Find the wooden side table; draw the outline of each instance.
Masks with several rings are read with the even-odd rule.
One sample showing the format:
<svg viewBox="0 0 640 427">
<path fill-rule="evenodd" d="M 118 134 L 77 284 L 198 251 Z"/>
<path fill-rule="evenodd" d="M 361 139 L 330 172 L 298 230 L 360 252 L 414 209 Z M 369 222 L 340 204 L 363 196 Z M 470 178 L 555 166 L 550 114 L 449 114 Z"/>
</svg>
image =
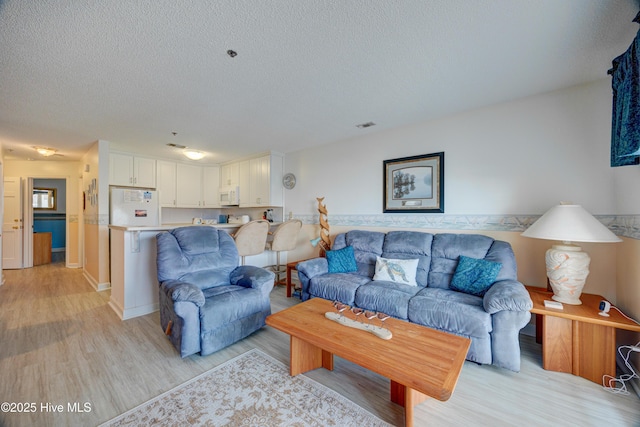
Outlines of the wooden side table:
<svg viewBox="0 0 640 427">
<path fill-rule="evenodd" d="M 308 260 L 309 259 L 303 259 L 305 260 L 300 260 L 289 262 L 286 265 L 286 279 L 287 293 L 287 297 L 291 297 L 292 295 L 292 290 L 293 286 L 292 279 L 291 275 L 293 270 L 297 271 L 296 267 L 298 263 Z"/>
<path fill-rule="evenodd" d="M 604 375 L 616 376 L 616 341 L 615 337 L 616 329 L 622 329 L 640 332 L 640 325 L 624 317 L 615 309 L 609 310 L 610 317 L 599 316 L 599 302 L 604 299 L 601 295 L 581 294 L 582 305 L 563 304 L 563 310 L 544 307 L 544 300 L 551 300 L 552 293 L 543 288 L 526 286 L 534 305 L 530 312 L 536 314 L 536 333 L 541 336 L 544 369 L 553 371 L 571 373 L 600 384 Z"/>
</svg>

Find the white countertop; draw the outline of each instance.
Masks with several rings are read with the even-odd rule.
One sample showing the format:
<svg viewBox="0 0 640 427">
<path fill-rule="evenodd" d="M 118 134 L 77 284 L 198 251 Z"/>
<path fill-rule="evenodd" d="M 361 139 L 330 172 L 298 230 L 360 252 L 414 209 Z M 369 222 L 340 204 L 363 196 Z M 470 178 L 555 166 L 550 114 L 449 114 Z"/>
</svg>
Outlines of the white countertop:
<svg viewBox="0 0 640 427">
<path fill-rule="evenodd" d="M 164 231 L 171 230 L 176 228 L 189 226 L 198 227 L 213 227 L 223 229 L 237 229 L 244 224 L 231 224 L 227 223 L 219 224 L 204 224 L 198 225 L 190 223 L 176 223 L 174 224 L 165 224 L 158 226 L 122 226 L 109 224 L 109 228 L 114 230 L 129 231 Z M 280 222 L 271 222 L 271 227 L 282 224 Z"/>
</svg>

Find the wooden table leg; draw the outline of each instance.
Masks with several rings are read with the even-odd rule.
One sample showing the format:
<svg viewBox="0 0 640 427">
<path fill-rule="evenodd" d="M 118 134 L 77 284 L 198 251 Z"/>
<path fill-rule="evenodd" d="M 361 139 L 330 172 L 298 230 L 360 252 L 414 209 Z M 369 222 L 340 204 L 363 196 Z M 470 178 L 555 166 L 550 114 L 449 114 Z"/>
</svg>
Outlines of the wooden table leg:
<svg viewBox="0 0 640 427">
<path fill-rule="evenodd" d="M 287 264 L 286 271 L 286 278 L 287 296 L 289 299 L 292 295 L 292 282 L 291 273 L 295 266 L 291 266 L 290 264 Z"/>
<path fill-rule="evenodd" d="M 542 322 L 543 326 L 542 338 L 543 364 L 543 369 L 560 372 L 572 373 L 573 359 L 572 336 L 572 320 L 551 316 L 543 316 Z"/>
<path fill-rule="evenodd" d="M 411 393 L 407 393 L 405 396 L 405 427 L 413 427 L 413 423 L 414 415 L 413 416 L 414 409 L 414 405 L 411 399 Z"/>
<path fill-rule="evenodd" d="M 322 349 L 298 338 L 291 336 L 290 341 L 290 375 L 293 376 L 318 368 L 322 366 L 323 358 Z"/>
<path fill-rule="evenodd" d="M 328 370 L 333 370 L 333 354 L 324 350 L 301 339 L 291 336 L 290 339 L 290 375 L 293 376 L 313 370 L 322 367 Z"/>
<path fill-rule="evenodd" d="M 405 408 L 405 426 L 413 426 L 413 414 L 414 406 L 423 402 L 430 397 L 411 388 L 391 380 L 390 383 L 390 400 L 395 403 Z"/>
<path fill-rule="evenodd" d="M 584 322 L 573 321 L 573 362 L 572 373 L 594 382 L 598 384 L 602 384 L 604 374 L 615 377 L 616 371 L 616 332 L 615 328 L 607 326 L 592 324 Z"/>
</svg>

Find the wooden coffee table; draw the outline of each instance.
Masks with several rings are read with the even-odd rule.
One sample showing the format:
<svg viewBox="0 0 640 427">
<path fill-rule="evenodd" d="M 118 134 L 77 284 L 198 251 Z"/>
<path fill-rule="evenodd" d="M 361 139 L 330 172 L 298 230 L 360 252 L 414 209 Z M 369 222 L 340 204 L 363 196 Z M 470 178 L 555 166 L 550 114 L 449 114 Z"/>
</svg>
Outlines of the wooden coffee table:
<svg viewBox="0 0 640 427">
<path fill-rule="evenodd" d="M 391 400 L 405 407 L 405 426 L 413 426 L 413 406 L 430 397 L 443 401 L 449 400 L 455 387 L 470 345 L 469 339 L 391 318 L 384 325 L 394 334 L 390 340 L 383 340 L 368 332 L 347 327 L 325 318 L 324 312 L 336 312 L 330 301 L 315 298 L 268 316 L 266 324 L 290 335 L 290 375 L 294 376 L 321 367 L 332 371 L 334 354 L 390 379 Z"/>
</svg>

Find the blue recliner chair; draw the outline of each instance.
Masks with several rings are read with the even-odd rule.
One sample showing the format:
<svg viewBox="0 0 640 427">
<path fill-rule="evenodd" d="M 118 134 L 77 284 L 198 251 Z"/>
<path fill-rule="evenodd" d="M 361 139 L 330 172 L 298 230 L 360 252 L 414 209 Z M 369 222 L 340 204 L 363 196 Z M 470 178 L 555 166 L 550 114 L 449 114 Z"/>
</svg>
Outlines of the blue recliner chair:
<svg viewBox="0 0 640 427">
<path fill-rule="evenodd" d="M 160 286 L 159 297 L 161 326 L 183 358 L 198 352 L 203 356 L 215 352 L 244 338 L 265 325 L 265 319 L 271 312 L 269 295 L 274 285 L 274 273 L 256 266 L 238 266 L 239 256 L 234 240 L 224 231 L 209 227 L 184 227 L 157 234 L 157 273 Z"/>
</svg>

